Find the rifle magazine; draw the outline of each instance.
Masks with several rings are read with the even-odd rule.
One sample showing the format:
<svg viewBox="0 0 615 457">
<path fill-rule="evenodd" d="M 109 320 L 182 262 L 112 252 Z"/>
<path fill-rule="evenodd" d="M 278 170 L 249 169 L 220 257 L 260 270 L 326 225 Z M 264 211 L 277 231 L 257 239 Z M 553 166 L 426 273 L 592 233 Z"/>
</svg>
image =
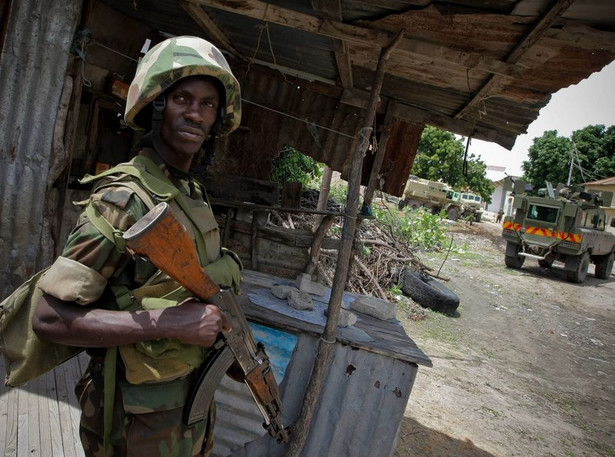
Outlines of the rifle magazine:
<svg viewBox="0 0 615 457">
<path fill-rule="evenodd" d="M 216 390 L 221 380 L 235 360 L 233 353 L 227 345 L 220 339 L 214 347 L 212 352 L 199 368 L 196 376 L 190 389 L 184 409 L 182 418 L 185 425 L 191 425 L 206 418 Z"/>
</svg>

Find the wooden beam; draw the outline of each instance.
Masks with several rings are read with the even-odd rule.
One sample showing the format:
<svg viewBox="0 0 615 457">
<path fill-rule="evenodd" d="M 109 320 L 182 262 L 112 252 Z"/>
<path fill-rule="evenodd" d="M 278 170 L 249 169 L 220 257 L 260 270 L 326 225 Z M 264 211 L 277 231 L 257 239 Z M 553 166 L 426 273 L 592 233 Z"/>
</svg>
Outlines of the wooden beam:
<svg viewBox="0 0 615 457">
<path fill-rule="evenodd" d="M 453 118 L 443 114 L 439 114 L 404 104 L 400 102 L 396 102 L 392 110 L 393 117 L 402 121 L 419 124 L 427 124 L 462 135 L 468 136 L 472 135 L 474 138 L 482 140 L 496 143 L 510 150 L 514 145 L 515 139 L 508 136 L 503 135 L 497 130 L 475 125 L 473 122 Z M 344 90 L 343 94 L 340 101 L 345 104 L 359 108 L 364 109 L 368 106 L 369 92 L 354 88 Z M 385 106 L 387 99 L 383 98 L 381 101 L 381 106 Z"/>
<path fill-rule="evenodd" d="M 532 28 L 519 43 L 515 46 L 506 59 L 506 63 L 513 65 L 517 63 L 519 60 L 551 26 L 571 5 L 576 0 L 556 0 L 548 11 L 536 22 Z M 467 116 L 469 111 L 474 109 L 498 84 L 500 78 L 493 74 L 484 85 L 464 107 L 454 115 L 457 120 Z"/>
<path fill-rule="evenodd" d="M 347 88 L 353 87 L 352 67 L 349 54 L 348 45 L 345 41 L 337 39 L 332 39 L 333 47 L 337 65 L 338 72 L 342 87 Z M 342 22 L 342 13 L 340 0 L 312 0 L 312 7 L 318 16 L 331 20 Z"/>
<path fill-rule="evenodd" d="M 509 150 L 514 146 L 515 138 L 511 136 L 505 136 L 496 130 L 476 125 L 472 122 L 459 119 L 454 119 L 448 116 L 439 114 L 402 104 L 396 103 L 393 109 L 393 114 L 395 118 L 404 121 L 419 123 L 435 126 L 458 134 L 468 136 L 490 142 L 494 142 Z"/>
<path fill-rule="evenodd" d="M 200 27 L 204 30 L 223 48 L 235 57 L 241 59 L 245 59 L 240 52 L 235 49 L 223 31 L 222 31 L 205 11 L 198 5 L 185 0 L 180 0 L 181 5 Z"/>
<path fill-rule="evenodd" d="M 386 47 L 397 37 L 397 32 L 376 29 L 343 23 L 338 21 L 329 20 L 281 7 L 258 0 L 244 0 L 233 2 L 222 0 L 186 0 L 192 3 L 234 13 L 258 20 L 346 41 L 382 48 Z M 489 73 L 507 75 L 517 77 L 523 74 L 524 68 L 486 57 L 479 53 L 468 52 L 462 49 L 455 49 L 415 38 L 403 38 L 398 46 L 398 50 L 417 55 L 430 57 L 434 61 L 442 61 L 456 64 L 465 68 L 477 68 Z"/>
</svg>

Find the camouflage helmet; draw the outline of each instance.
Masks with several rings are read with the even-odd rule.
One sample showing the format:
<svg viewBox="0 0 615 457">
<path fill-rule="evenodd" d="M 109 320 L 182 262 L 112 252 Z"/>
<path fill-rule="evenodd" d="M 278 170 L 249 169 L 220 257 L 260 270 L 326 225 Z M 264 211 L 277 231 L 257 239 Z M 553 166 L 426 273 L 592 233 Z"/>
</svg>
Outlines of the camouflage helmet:
<svg viewBox="0 0 615 457">
<path fill-rule="evenodd" d="M 227 135 L 239 126 L 241 119 L 241 103 L 240 86 L 223 55 L 215 46 L 201 38 L 190 36 L 181 36 L 168 39 L 154 46 L 142 59 L 137 68 L 135 76 L 129 88 L 125 112 L 125 120 L 129 126 L 136 130 L 147 130 L 151 117 L 144 115 L 147 107 L 160 95 L 180 79 L 190 76 L 198 75 L 211 76 L 219 80 L 225 90 L 225 94 L 221 94 L 221 98 L 225 99 L 225 105 L 221 111 L 222 123 L 218 136 Z"/>
</svg>

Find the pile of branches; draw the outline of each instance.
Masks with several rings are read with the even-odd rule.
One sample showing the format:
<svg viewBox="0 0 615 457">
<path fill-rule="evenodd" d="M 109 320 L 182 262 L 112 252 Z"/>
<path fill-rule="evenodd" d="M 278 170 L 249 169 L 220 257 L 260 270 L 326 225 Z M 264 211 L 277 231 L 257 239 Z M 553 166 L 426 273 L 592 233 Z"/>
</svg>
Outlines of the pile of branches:
<svg viewBox="0 0 615 457">
<path fill-rule="evenodd" d="M 415 256 L 413 249 L 405 239 L 396 235 L 395 228 L 375 218 L 362 218 L 358 224 L 346 289 L 350 292 L 392 300 L 391 290 L 400 283 L 402 271 L 406 268 L 429 270 Z M 320 222 L 319 215 L 305 214 L 279 214 L 270 219 L 270 223 L 276 223 L 285 227 L 295 229 L 312 230 Z M 319 282 L 331 287 L 332 285 L 338 259 L 338 251 L 321 249 L 316 270 Z M 318 199 L 318 191 L 311 191 L 303 193 L 302 208 L 315 209 Z M 337 217 L 327 236 L 340 238 L 344 218 Z M 343 212 L 344 208 L 330 198 L 327 207 L 327 211 Z"/>
</svg>

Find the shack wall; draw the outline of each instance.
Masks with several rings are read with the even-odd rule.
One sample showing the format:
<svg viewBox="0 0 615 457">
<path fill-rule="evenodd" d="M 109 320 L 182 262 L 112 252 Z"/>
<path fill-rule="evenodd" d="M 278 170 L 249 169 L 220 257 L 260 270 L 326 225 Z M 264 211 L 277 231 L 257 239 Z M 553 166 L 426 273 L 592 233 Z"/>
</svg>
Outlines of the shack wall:
<svg viewBox="0 0 615 457">
<path fill-rule="evenodd" d="M 418 369 L 416 364 L 360 349 L 336 342 L 331 364 L 315 411 L 310 430 L 302 455 L 325 457 L 363 457 L 368 456 L 391 457 L 395 452 L 398 433 Z M 278 444 L 270 438 L 260 424 L 262 420 L 253 404 L 249 392 L 226 378 L 219 387 L 216 395 L 218 416 L 215 428 L 214 457 L 281 457 L 286 454 L 287 446 Z M 298 417 L 317 350 L 318 336 L 304 333 L 299 336 L 284 378 L 280 385 L 281 397 L 284 408 L 283 421 L 285 425 L 292 424 Z"/>
<path fill-rule="evenodd" d="M 12 1 L 6 37 L 0 58 L 0 133 L 0 242 L 0 297 L 4 298 L 24 280 L 53 260 L 55 248 L 50 232 L 50 225 L 58 196 L 51 188 L 50 169 L 54 161 L 54 132 L 59 104 L 64 84 L 73 36 L 81 11 L 81 1 L 65 0 L 42 2 L 35 0 Z"/>
</svg>

